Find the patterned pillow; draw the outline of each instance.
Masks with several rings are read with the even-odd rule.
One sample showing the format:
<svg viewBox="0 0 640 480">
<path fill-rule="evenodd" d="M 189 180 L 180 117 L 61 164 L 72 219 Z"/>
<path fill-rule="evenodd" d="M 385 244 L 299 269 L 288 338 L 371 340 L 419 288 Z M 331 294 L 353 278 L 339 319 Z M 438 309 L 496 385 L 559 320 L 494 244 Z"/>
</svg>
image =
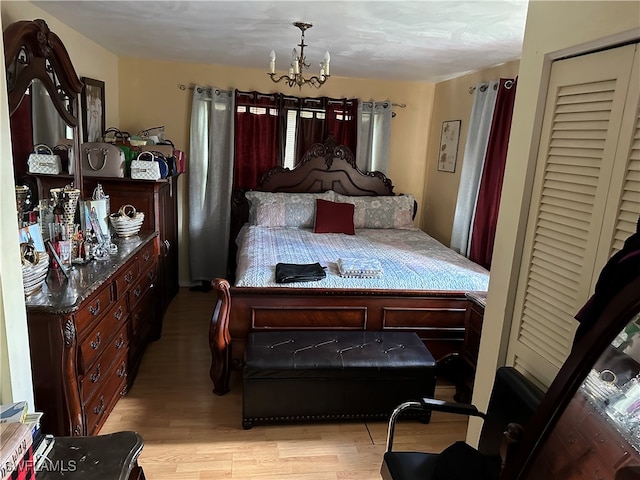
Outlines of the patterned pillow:
<svg viewBox="0 0 640 480">
<path fill-rule="evenodd" d="M 415 229 L 413 221 L 414 198 L 411 194 L 395 196 L 346 196 L 341 194 L 335 193 L 335 201 L 355 204 L 354 223 L 355 228 L 368 228 L 385 229 L 389 228 L 402 229 Z"/>
<path fill-rule="evenodd" d="M 330 191 L 322 193 L 281 193 L 250 191 L 245 194 L 250 203 L 249 224 L 270 227 L 284 227 L 313 228 L 316 206 L 316 199 L 334 201 L 334 192 Z"/>
</svg>

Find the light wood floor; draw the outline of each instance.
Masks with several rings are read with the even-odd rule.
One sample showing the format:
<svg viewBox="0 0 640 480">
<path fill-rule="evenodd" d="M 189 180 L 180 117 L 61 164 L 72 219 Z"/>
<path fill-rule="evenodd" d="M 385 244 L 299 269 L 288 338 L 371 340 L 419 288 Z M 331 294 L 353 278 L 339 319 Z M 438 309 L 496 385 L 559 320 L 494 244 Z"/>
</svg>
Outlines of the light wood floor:
<svg viewBox="0 0 640 480">
<path fill-rule="evenodd" d="M 149 345 L 134 385 L 126 397 L 119 401 L 100 433 L 108 433 L 123 430 L 135 430 L 141 434 L 145 443 L 139 462 L 143 466 L 148 480 L 211 479 L 276 480 L 286 478 L 305 480 L 380 479 L 379 470 L 385 446 L 387 425 L 383 422 L 322 423 L 267 426 L 257 426 L 248 431 L 241 428 L 241 402 L 242 388 L 240 372 L 232 373 L 231 392 L 221 397 L 213 394 L 209 375 L 208 323 L 214 300 L 212 293 L 191 292 L 183 288 L 170 306 L 165 318 L 162 339 Z M 434 413 L 429 425 L 411 421 L 400 422 L 396 430 L 394 449 L 403 450 L 438 451 L 465 436 L 467 419 L 447 414 Z M 439 385 L 435 396 L 447 400 L 452 399 L 452 387 Z"/>
</svg>

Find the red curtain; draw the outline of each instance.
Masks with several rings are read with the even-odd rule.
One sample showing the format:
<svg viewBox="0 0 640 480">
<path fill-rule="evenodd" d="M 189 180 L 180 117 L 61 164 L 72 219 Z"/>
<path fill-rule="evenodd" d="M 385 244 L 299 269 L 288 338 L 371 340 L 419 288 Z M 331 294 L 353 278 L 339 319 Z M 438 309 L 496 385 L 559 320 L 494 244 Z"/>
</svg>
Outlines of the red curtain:
<svg viewBox="0 0 640 480">
<path fill-rule="evenodd" d="M 258 187 L 261 177 L 277 164 L 278 152 L 278 102 L 277 95 L 264 94 L 257 92 L 246 92 L 236 91 L 235 136 L 235 151 L 233 188 L 254 189 Z"/>
<path fill-rule="evenodd" d="M 516 89 L 516 80 L 506 79 L 500 79 L 496 101 L 481 180 L 472 232 L 472 237 L 469 258 L 488 269 L 490 268 L 493 251 L 498 214 L 509 140 Z"/>
<path fill-rule="evenodd" d="M 326 127 L 327 134 L 332 134 L 338 145 L 344 145 L 348 147 L 354 155 L 356 153 L 357 139 L 357 120 L 358 104 L 357 99 L 343 99 L 339 100 L 329 99 L 326 111 Z"/>
</svg>

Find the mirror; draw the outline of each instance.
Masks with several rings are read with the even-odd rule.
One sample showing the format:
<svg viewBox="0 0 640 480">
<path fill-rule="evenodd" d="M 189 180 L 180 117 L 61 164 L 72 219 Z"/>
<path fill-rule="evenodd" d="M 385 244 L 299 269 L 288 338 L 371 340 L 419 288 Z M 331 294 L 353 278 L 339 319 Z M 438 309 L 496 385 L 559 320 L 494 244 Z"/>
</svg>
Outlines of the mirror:
<svg viewBox="0 0 640 480">
<path fill-rule="evenodd" d="M 39 19 L 32 21 L 21 21 L 10 24 L 4 31 L 5 61 L 13 146 L 16 183 L 27 184 L 33 192 L 35 182 L 40 183 L 37 177 L 29 176 L 25 160 L 33 150 L 33 146 L 41 143 L 53 147 L 65 139 L 73 145 L 72 154 L 66 171 L 73 170 L 73 183 L 82 191 L 82 179 L 79 158 L 81 131 L 79 117 L 79 98 L 83 85 L 75 72 L 67 51 L 59 37 L 51 31 L 44 20 Z M 70 183 L 71 179 L 68 174 L 62 173 L 59 179 L 60 186 Z M 40 186 L 41 193 L 48 193 L 51 182 L 49 178 L 47 186 Z"/>
</svg>

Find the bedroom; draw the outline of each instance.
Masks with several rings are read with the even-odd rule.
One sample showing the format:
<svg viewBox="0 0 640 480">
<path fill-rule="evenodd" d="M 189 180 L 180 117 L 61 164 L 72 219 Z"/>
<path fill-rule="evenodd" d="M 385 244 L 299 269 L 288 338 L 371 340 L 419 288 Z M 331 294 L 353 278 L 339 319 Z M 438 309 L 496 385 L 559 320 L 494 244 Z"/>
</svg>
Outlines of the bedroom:
<svg viewBox="0 0 640 480">
<path fill-rule="evenodd" d="M 534 9 L 528 24 L 531 37 L 524 45 L 532 49 L 522 56 L 529 60 L 520 73 L 522 80 L 520 90 L 531 103 L 516 111 L 517 127 L 512 133 L 512 138 L 518 139 L 516 148 L 509 156 L 515 159 L 508 195 L 512 209 L 505 213 L 501 222 L 509 226 L 504 228 L 500 239 L 505 255 L 493 268 L 495 283 L 490 287 L 496 291 L 488 308 L 488 315 L 495 319 L 489 338 L 501 338 L 503 323 L 509 323 L 509 304 L 512 300 L 518 253 L 514 247 L 519 244 L 524 222 L 519 212 L 527 207 L 522 192 L 527 181 L 523 165 L 530 161 L 532 145 L 536 143 L 533 112 L 541 94 L 542 56 L 544 52 L 553 52 L 603 38 L 638 27 L 636 5 L 630 1 L 613 8 L 612 4 L 587 3 L 587 8 L 572 6 L 572 2 L 555 7 L 542 3 Z M 197 66 L 187 66 L 173 77 L 157 74 L 170 65 L 118 59 L 96 46 L 94 51 L 87 53 L 77 33 L 66 30 L 65 41 L 71 44 L 70 50 L 74 59 L 78 57 L 83 73 L 91 77 L 104 79 L 109 85 L 108 94 L 107 124 L 118 124 L 127 129 L 127 122 L 134 126 L 148 122 L 143 111 L 150 112 L 148 105 L 153 104 L 157 97 L 150 91 L 151 97 L 145 95 L 145 76 L 163 77 L 162 92 L 170 92 L 164 103 L 156 102 L 159 107 L 158 115 L 171 131 L 184 131 L 184 118 L 168 118 L 167 112 L 183 112 L 185 101 L 182 92 L 176 89 L 176 83 L 187 83 L 196 77 L 222 73 Z M 455 175 L 436 174 L 434 165 L 425 166 L 420 164 L 415 169 L 426 173 L 426 185 L 421 181 L 424 176 L 408 174 L 413 168 L 391 170 L 388 175 L 397 183 L 397 191 L 408 191 L 421 198 L 422 226 L 446 243 L 453 210 L 451 196 L 445 192 L 455 189 Z M 413 95 L 427 100 L 418 101 L 413 98 L 393 97 L 394 101 L 416 106 L 413 114 L 407 109 L 399 112 L 394 126 L 418 132 L 426 131 L 429 107 L 434 104 L 432 124 L 437 131 L 442 120 L 465 117 L 454 107 L 434 106 L 443 87 L 442 96 L 462 96 L 464 101 L 470 99 L 466 89 L 481 78 L 473 77 L 443 85 L 421 85 Z M 32 5 L 25 4 L 18 7 L 2 2 L 3 24 L 22 18 L 50 18 Z M 481 355 L 481 370 L 486 380 L 491 376 L 498 361 L 498 352 L 495 345 L 486 345 L 486 355 Z M 3 309 L 6 319 L 20 311 L 19 296 L 10 294 L 9 286 L 3 280 Z M 421 159 L 430 157 L 426 144 L 418 144 L 419 134 L 415 134 L 416 141 L 407 152 L 396 152 L 421 163 Z M 566 18 L 583 18 L 581 26 L 574 31 L 566 28 L 563 23 Z M 51 26 L 54 31 L 65 32 L 65 27 L 51 19 Z M 101 65 L 89 67 L 96 55 L 102 59 Z M 487 72 L 487 78 L 499 77 L 500 71 Z M 548 23 L 551 17 L 556 19 L 558 27 L 553 29 Z M 19 386 L 21 375 L 11 376 L 12 382 Z M 532 51 L 542 42 L 545 47 L 542 53 Z M 230 78 L 238 87 L 242 87 L 241 78 Z M 3 278 L 12 278 L 12 273 L 6 273 L 3 266 Z M 377 97 L 376 87 L 371 86 L 371 96 Z M 126 77 L 127 91 L 120 91 Z M 130 82 L 130 77 L 138 77 L 140 81 Z M 353 92 L 341 90 L 340 94 L 348 94 Z M 597 26 L 590 19 L 598 18 Z M 243 77 L 242 72 L 236 72 L 237 77 Z"/>
</svg>

